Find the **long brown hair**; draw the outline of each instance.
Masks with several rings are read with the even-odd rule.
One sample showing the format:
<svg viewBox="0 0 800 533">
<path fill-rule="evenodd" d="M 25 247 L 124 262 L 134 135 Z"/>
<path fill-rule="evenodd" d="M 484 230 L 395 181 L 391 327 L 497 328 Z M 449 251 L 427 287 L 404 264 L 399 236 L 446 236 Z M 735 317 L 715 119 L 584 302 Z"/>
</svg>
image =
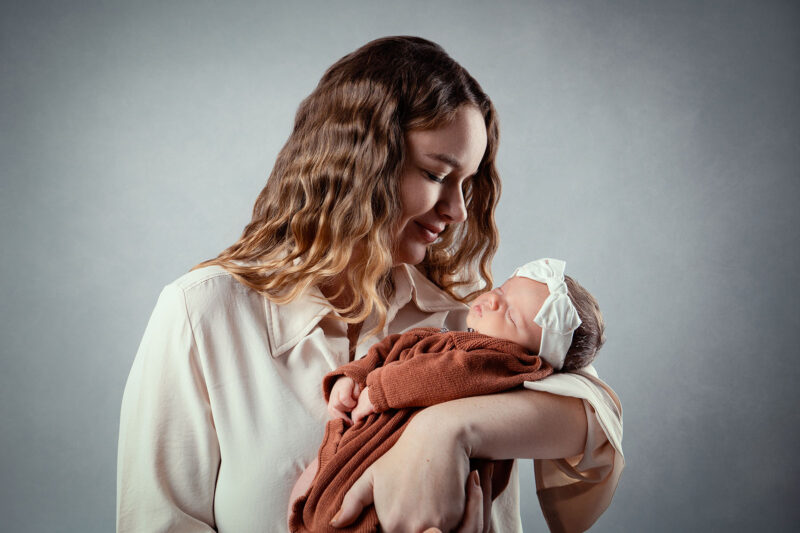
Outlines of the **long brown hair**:
<svg viewBox="0 0 800 533">
<path fill-rule="evenodd" d="M 481 111 L 487 128 L 487 147 L 475 178 L 464 183 L 464 195 L 468 218 L 464 223 L 450 225 L 430 248 L 418 269 L 443 290 L 461 302 L 473 298 L 479 290 L 460 296 L 459 286 L 476 287 L 481 279 L 491 289 L 490 263 L 499 243 L 493 214 L 501 191 L 495 164 L 498 141 L 498 125 L 493 105 L 476 81 L 437 44 L 418 37 L 389 37 L 372 41 L 336 62 L 327 70 L 315 90 L 300 104 L 291 135 L 279 154 L 268 181 L 256 201 L 251 220 L 240 239 L 216 258 L 197 266 L 220 264 L 243 283 L 278 303 L 287 303 L 314 285 L 324 286 L 338 276 L 341 293 L 354 295 L 348 306 L 333 308 L 348 322 L 362 322 L 374 308 L 379 318 L 375 332 L 384 325 L 392 285 L 390 275 L 396 228 L 402 209 L 399 200 L 399 181 L 405 158 L 405 131 L 439 127 L 451 121 L 460 105 L 473 105 Z"/>
</svg>

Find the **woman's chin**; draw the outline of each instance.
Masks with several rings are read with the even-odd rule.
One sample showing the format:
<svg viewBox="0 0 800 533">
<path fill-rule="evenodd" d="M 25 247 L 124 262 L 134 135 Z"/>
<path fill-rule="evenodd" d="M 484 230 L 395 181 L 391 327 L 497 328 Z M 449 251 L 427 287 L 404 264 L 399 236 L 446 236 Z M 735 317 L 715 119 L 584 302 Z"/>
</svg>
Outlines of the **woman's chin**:
<svg viewBox="0 0 800 533">
<path fill-rule="evenodd" d="M 406 245 L 394 255 L 394 265 L 406 264 L 414 266 L 421 263 L 425 258 L 427 247 L 423 246 L 415 245 L 410 246 Z"/>
</svg>

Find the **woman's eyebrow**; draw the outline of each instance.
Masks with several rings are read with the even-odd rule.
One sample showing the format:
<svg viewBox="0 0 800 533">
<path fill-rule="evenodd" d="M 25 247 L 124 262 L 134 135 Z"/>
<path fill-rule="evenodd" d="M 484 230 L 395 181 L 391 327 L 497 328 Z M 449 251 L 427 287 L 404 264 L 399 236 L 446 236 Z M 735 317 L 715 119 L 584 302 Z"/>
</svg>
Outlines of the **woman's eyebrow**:
<svg viewBox="0 0 800 533">
<path fill-rule="evenodd" d="M 426 156 L 437 160 L 442 162 L 457 170 L 461 169 L 461 164 L 459 160 L 450 154 L 438 153 L 425 153 Z"/>
</svg>

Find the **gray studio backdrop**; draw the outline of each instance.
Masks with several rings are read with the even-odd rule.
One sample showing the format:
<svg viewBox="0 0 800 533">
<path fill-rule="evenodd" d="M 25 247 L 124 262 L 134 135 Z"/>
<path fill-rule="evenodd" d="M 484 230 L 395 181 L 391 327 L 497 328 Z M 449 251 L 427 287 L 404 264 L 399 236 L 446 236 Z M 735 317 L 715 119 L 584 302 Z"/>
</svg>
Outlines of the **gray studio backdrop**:
<svg viewBox="0 0 800 533">
<path fill-rule="evenodd" d="M 569 272 L 596 294 L 607 319 L 609 340 L 595 365 L 624 401 L 626 468 L 613 503 L 595 527 L 595 531 L 791 531 L 800 525 L 797 447 L 800 364 L 797 342 L 799 183 L 800 8 L 793 1 L 566 1 L 562 2 L 344 2 L 4 2 L 0 19 L 0 234 L 2 238 L 0 410 L 0 530 L 18 532 L 111 531 L 114 521 L 116 440 L 121 393 L 145 324 L 162 286 L 234 241 L 248 220 L 250 208 L 290 130 L 296 108 L 330 63 L 374 37 L 411 33 L 438 41 L 473 73 L 494 100 L 503 124 L 499 165 L 505 188 L 497 217 L 503 239 L 493 270 L 500 279 L 522 262 L 545 255 L 567 259 Z M 534 495 L 530 462 L 526 462 L 523 484 L 525 531 L 545 530 Z"/>
</svg>

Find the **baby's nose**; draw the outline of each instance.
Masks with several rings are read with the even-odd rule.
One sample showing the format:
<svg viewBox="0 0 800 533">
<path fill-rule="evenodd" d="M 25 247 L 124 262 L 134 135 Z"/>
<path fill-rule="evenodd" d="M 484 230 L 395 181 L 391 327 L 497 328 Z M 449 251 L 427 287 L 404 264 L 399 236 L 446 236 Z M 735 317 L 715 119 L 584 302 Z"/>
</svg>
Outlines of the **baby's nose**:
<svg viewBox="0 0 800 533">
<path fill-rule="evenodd" d="M 496 310 L 498 307 L 498 299 L 497 295 L 493 292 L 489 292 L 487 298 L 487 306 L 492 310 Z"/>
</svg>

